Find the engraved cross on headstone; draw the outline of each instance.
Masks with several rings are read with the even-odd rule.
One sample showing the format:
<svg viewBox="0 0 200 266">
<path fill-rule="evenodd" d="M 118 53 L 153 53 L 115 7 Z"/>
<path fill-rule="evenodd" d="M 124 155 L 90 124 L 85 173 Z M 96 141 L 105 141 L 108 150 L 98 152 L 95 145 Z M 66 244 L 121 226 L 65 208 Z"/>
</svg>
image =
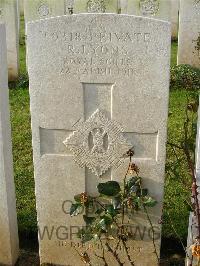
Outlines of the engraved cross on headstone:
<svg viewBox="0 0 200 266">
<path fill-rule="evenodd" d="M 84 116 L 70 130 L 48 129 L 40 129 L 41 145 L 41 155 L 46 154 L 64 154 L 69 156 L 73 156 L 78 167 L 86 167 L 86 188 L 91 187 L 92 192 L 99 181 L 99 177 L 106 179 L 112 179 L 112 169 L 118 168 L 124 161 L 123 155 L 127 152 L 129 148 L 134 147 L 136 157 L 142 159 L 156 159 L 157 132 L 144 133 L 132 132 L 126 132 L 122 125 L 112 119 L 113 113 L 113 95 L 115 88 L 115 84 L 105 83 L 82 83 L 84 106 Z M 152 146 L 143 147 L 147 139 L 151 139 Z"/>
<path fill-rule="evenodd" d="M 64 143 L 72 152 L 74 155 L 75 161 L 82 167 L 86 166 L 98 177 L 105 173 L 110 167 L 118 167 L 122 162 L 122 156 L 131 146 L 124 137 L 122 132 L 123 130 L 121 126 L 116 121 L 112 121 L 112 95 L 114 87 L 114 84 L 83 84 L 84 98 L 84 121 L 79 121 L 75 127 L 76 131 L 67 138 Z"/>
</svg>

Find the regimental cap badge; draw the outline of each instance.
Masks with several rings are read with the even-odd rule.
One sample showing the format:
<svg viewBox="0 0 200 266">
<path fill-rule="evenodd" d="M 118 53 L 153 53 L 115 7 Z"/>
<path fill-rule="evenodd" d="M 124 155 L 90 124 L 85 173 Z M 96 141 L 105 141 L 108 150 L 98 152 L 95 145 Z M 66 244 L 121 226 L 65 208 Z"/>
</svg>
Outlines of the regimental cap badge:
<svg viewBox="0 0 200 266">
<path fill-rule="evenodd" d="M 69 150 L 73 153 L 75 162 L 81 167 L 88 167 L 96 176 L 100 177 L 104 173 L 110 168 L 116 168 L 120 166 L 124 159 L 123 156 L 124 153 L 131 148 L 131 144 L 124 138 L 123 133 L 123 128 L 115 121 L 108 119 L 103 113 L 103 112 L 98 109 L 85 121 L 80 121 L 76 124 L 74 133 L 73 133 L 63 142 Z"/>
</svg>

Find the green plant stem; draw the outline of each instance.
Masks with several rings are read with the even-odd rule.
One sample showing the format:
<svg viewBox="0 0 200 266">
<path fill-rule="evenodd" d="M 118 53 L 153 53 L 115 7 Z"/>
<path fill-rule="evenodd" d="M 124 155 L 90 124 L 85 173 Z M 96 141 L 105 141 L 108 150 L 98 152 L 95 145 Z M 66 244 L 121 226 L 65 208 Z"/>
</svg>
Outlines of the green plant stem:
<svg viewBox="0 0 200 266">
<path fill-rule="evenodd" d="M 101 238 L 100 241 L 102 249 L 103 254 L 103 258 L 102 258 L 105 264 L 105 266 L 108 266 L 107 262 L 105 258 L 105 251 Z"/>
<path fill-rule="evenodd" d="M 155 241 L 155 237 L 154 232 L 155 234 L 154 230 L 153 225 L 148 212 L 146 206 L 144 204 L 143 202 L 143 207 L 147 217 L 149 223 L 152 231 L 153 236 L 152 234 L 152 240 L 154 248 L 154 252 L 156 255 L 156 257 L 159 265 L 160 262 L 160 259 L 158 255 L 156 246 Z M 141 194 L 142 196 L 142 188 L 141 179 L 139 183 L 140 187 Z M 136 173 L 138 177 L 139 177 L 137 173 Z"/>
<path fill-rule="evenodd" d="M 170 143 L 172 142 L 167 141 L 167 144 L 172 147 L 179 148 L 177 149 L 183 150 L 183 147 L 180 146 L 176 144 Z"/>
<path fill-rule="evenodd" d="M 115 253 L 116 253 L 118 248 L 121 241 L 121 239 L 119 237 L 117 244 L 115 248 Z"/>
<path fill-rule="evenodd" d="M 135 265 L 131 258 L 129 254 L 128 249 L 126 245 L 126 243 L 123 239 L 122 241 L 123 245 L 125 249 L 127 257 L 129 261 L 132 266 L 136 266 Z"/>
<path fill-rule="evenodd" d="M 109 266 L 106 260 L 105 256 L 105 252 L 103 244 L 101 239 L 99 239 L 99 240 L 101 244 L 102 252 L 102 256 L 100 256 L 95 253 L 95 256 L 103 260 L 104 264 L 104 266 Z"/>
<path fill-rule="evenodd" d="M 175 227 L 174 226 L 170 215 L 168 211 L 166 209 L 166 212 L 168 216 L 170 223 L 171 226 L 175 234 L 179 240 L 182 246 L 182 247 L 186 254 L 189 259 L 189 254 L 188 256 L 187 251 L 183 243 L 181 238 L 177 232 Z"/>
<path fill-rule="evenodd" d="M 152 238 L 152 240 L 154 248 L 154 252 L 156 255 L 156 257 L 159 264 L 160 260 L 160 259 L 158 255 L 156 246 L 155 241 L 155 234 L 154 236 L 155 233 L 152 222 L 148 213 L 147 209 L 145 205 L 143 205 L 145 213 L 146 213 L 147 217 L 148 220 L 152 230 L 152 235 L 153 233 Z"/>
<path fill-rule="evenodd" d="M 126 172 L 125 176 L 123 180 L 123 186 L 124 184 L 122 199 L 122 219 L 121 234 L 124 234 L 124 227 L 125 211 L 125 205 L 124 201 L 126 193 L 126 179 L 130 169 L 132 158 L 131 154 L 129 157 L 129 163 L 128 168 Z"/>
<path fill-rule="evenodd" d="M 74 249 L 80 257 L 82 261 L 83 258 L 83 255 L 80 253 L 79 252 L 74 246 Z M 86 263 L 88 266 L 92 266 L 91 262 L 90 261 Z"/>
<path fill-rule="evenodd" d="M 98 200 L 94 199 L 94 200 L 98 205 L 99 203 L 99 207 L 100 205 L 104 210 L 105 212 L 106 210 L 106 208 L 102 205 L 104 204 L 101 204 Z M 112 218 L 112 220 L 118 228 L 119 229 L 121 229 L 120 226 L 119 226 L 114 218 Z"/>
<path fill-rule="evenodd" d="M 123 266 L 123 263 L 121 263 L 120 258 L 119 258 L 117 253 L 116 250 L 114 252 L 108 243 L 106 242 L 105 244 L 108 249 L 108 251 L 112 253 L 116 260 L 119 264 L 121 266 Z M 101 204 L 98 200 L 94 199 L 96 203 L 100 205 L 105 211 L 107 209 L 102 205 L 104 204 Z M 118 228 L 119 230 L 120 228 L 116 221 L 113 219 L 113 221 L 116 225 Z M 102 242 L 101 243 L 102 245 Z"/>
<path fill-rule="evenodd" d="M 119 265 L 119 266 L 123 266 L 125 264 L 121 262 L 119 257 L 117 253 L 114 251 L 113 250 L 108 243 L 107 241 L 105 244 L 108 249 L 109 252 L 113 254 L 114 257 Z"/>
</svg>

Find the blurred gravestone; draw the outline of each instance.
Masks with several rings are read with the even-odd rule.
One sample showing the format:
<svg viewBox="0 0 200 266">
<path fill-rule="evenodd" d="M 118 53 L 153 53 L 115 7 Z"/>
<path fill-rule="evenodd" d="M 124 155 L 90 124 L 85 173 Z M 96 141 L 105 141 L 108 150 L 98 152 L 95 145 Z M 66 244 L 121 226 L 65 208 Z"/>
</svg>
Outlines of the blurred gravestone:
<svg viewBox="0 0 200 266">
<path fill-rule="evenodd" d="M 132 15 L 144 16 L 170 21 L 171 13 L 171 1 L 169 0 L 121 0 L 121 12 L 124 13 Z"/>
<path fill-rule="evenodd" d="M 179 23 L 178 46 L 178 64 L 189 64 L 195 67 L 200 67 L 200 1 L 198 0 L 181 0 L 180 3 Z"/>
<path fill-rule="evenodd" d="M 9 104 L 8 77 L 6 51 L 6 40 L 5 25 L 0 23 L 0 265 L 14 265 L 18 257 L 19 249 L 18 240 L 16 206 L 15 193 L 13 171 L 12 153 L 11 140 L 11 130 L 10 125 Z"/>
<path fill-rule="evenodd" d="M 6 25 L 7 46 L 7 50 L 8 70 L 9 80 L 11 81 L 16 80 L 18 76 L 19 66 L 19 57 L 18 59 L 19 53 L 19 17 L 17 4 L 17 0 L 1 0 L 0 3 L 0 23 L 5 23 Z"/>
<path fill-rule="evenodd" d="M 73 12 L 76 13 L 118 13 L 118 0 L 74 0 Z"/>
<path fill-rule="evenodd" d="M 171 18 L 170 22 L 171 20 L 172 30 L 172 39 L 176 40 L 178 36 L 178 24 L 179 6 L 180 0 L 171 0 Z"/>
<path fill-rule="evenodd" d="M 20 15 L 24 15 L 24 0 L 18 0 L 19 8 Z"/>
<path fill-rule="evenodd" d="M 26 23 L 32 21 L 40 19 L 42 19 L 50 17 L 60 16 L 65 14 L 66 3 L 65 0 L 24 0 L 24 11 L 25 21 Z"/>
</svg>

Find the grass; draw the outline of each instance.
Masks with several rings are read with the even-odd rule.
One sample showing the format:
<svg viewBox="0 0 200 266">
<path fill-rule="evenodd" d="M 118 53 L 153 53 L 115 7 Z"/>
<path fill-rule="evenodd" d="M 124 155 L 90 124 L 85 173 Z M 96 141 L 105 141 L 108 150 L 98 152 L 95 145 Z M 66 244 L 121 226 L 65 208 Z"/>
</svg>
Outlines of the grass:
<svg viewBox="0 0 200 266">
<path fill-rule="evenodd" d="M 172 43 L 171 50 L 171 65 L 173 66 L 177 64 L 177 53 L 178 45 L 177 41 L 173 41 Z"/>
<path fill-rule="evenodd" d="M 34 187 L 33 168 L 32 157 L 31 134 L 29 104 L 29 95 L 28 88 L 19 88 L 10 90 L 11 119 L 12 127 L 13 150 L 14 158 L 14 168 L 16 188 L 18 220 L 19 228 L 20 232 L 37 232 Z M 184 202 L 190 193 L 179 180 L 167 177 L 165 187 L 165 205 L 166 207 L 164 212 L 163 235 L 165 237 L 175 236 L 170 224 L 170 219 L 172 219 L 176 229 L 182 238 L 186 238 L 187 234 L 188 208 Z M 170 94 L 170 102 L 169 109 L 171 114 L 169 118 L 168 127 L 168 139 L 172 142 L 176 141 L 180 138 L 180 134 L 184 118 L 184 109 L 186 102 L 186 95 L 185 91 L 172 91 Z M 26 76 L 24 33 L 24 21 L 21 17 L 21 23 L 20 54 L 20 71 L 22 76 Z M 172 42 L 172 54 L 171 61 L 172 65 L 176 65 L 177 42 Z M 173 160 L 173 156 L 168 148 L 167 153 L 167 161 Z M 188 178 L 184 168 L 183 178 Z M 171 218 L 168 217 L 169 212 Z"/>
<path fill-rule="evenodd" d="M 14 168 L 16 191 L 17 205 L 18 223 L 20 232 L 33 232 L 37 230 L 36 214 L 35 199 L 34 187 L 33 168 L 31 135 L 31 131 L 29 103 L 29 92 L 27 87 L 26 89 L 20 88 L 15 89 L 11 89 L 10 92 L 11 120 L 12 130 L 13 150 Z M 20 76 L 24 77 L 27 76 L 26 69 L 26 56 L 24 24 L 24 19 L 25 18 L 21 17 L 20 46 L 19 52 L 20 60 Z"/>
<path fill-rule="evenodd" d="M 176 165 L 176 158 L 174 155 L 173 151 L 169 145 L 167 145 L 167 154 L 166 169 L 167 171 L 169 166 L 173 166 L 177 172 L 177 174 L 172 176 L 166 173 L 165 186 L 164 209 L 163 220 L 163 229 L 162 233 L 164 237 L 173 237 L 178 238 L 178 235 L 185 240 L 187 236 L 189 211 L 187 201 L 191 200 L 190 199 L 191 191 L 190 189 L 191 185 L 191 180 L 188 174 L 187 164 L 185 162 L 185 158 L 182 163 Z M 170 92 L 169 107 L 168 130 L 168 142 L 180 145 L 183 135 L 183 128 L 185 117 L 185 108 L 187 104 L 187 97 L 190 96 L 189 93 L 184 90 L 176 90 Z M 179 150 L 178 157 L 183 159 L 183 154 Z M 174 234 L 176 230 L 177 234 Z M 172 225 L 174 228 L 173 230 Z"/>
</svg>

